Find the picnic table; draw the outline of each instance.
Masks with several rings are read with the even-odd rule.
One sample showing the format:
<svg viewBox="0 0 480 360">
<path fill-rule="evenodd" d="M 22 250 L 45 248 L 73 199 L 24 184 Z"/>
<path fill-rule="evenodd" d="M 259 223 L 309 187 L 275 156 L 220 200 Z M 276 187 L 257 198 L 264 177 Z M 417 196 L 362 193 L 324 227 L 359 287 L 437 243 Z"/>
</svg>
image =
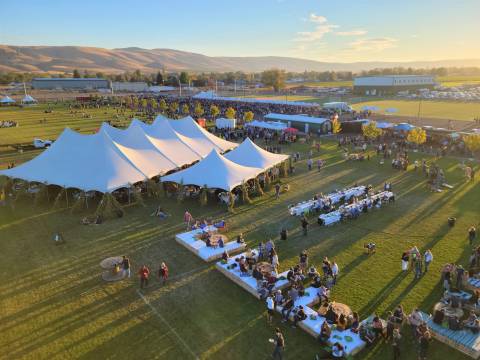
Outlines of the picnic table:
<svg viewBox="0 0 480 360">
<path fill-rule="evenodd" d="M 329 304 L 332 308 L 335 313 L 339 316 L 342 314 L 346 317 L 347 317 L 353 314 L 352 310 L 351 309 L 348 305 L 336 302 L 333 302 Z M 318 314 L 324 317 L 328 308 L 324 306 L 321 305 L 318 311 Z"/>
<path fill-rule="evenodd" d="M 438 302 L 434 307 L 434 312 L 437 311 L 443 311 L 446 317 L 455 317 L 459 319 L 463 317 L 464 313 L 464 312 L 461 307 L 454 308 L 442 302 Z"/>
<path fill-rule="evenodd" d="M 218 247 L 218 242 L 219 244 L 220 239 L 222 239 L 224 244 L 225 244 L 228 242 L 228 238 L 224 235 L 220 234 L 213 234 L 211 235 L 210 236 L 210 242 L 212 247 Z"/>
<path fill-rule="evenodd" d="M 270 263 L 266 262 L 259 262 L 257 265 L 257 269 L 264 275 L 270 274 L 272 272 L 273 268 L 273 267 Z"/>
<path fill-rule="evenodd" d="M 114 267 L 115 264 L 121 264 L 123 260 L 124 259 L 120 256 L 115 256 L 113 257 L 109 257 L 105 259 L 100 262 L 100 265 L 103 269 L 110 270 Z"/>
</svg>

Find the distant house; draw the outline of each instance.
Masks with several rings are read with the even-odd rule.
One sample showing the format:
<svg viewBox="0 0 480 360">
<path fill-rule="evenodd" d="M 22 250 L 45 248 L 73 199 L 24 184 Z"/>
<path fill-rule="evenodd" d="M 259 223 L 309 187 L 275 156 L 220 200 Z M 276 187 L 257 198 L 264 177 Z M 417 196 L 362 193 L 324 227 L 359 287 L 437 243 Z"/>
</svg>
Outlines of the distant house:
<svg viewBox="0 0 480 360">
<path fill-rule="evenodd" d="M 33 89 L 42 90 L 88 90 L 109 89 L 111 88 L 111 84 L 109 80 L 105 79 L 97 78 L 33 78 L 31 85 Z"/>
<path fill-rule="evenodd" d="M 285 124 L 289 127 L 292 127 L 306 133 L 311 132 L 315 132 L 326 133 L 330 132 L 332 128 L 332 124 L 330 119 L 326 118 L 321 118 L 313 117 L 305 115 L 291 115 L 274 113 L 270 113 L 264 116 L 264 120 L 280 122 Z"/>
<path fill-rule="evenodd" d="M 389 75 L 387 76 L 378 76 L 358 77 L 354 79 L 353 90 L 355 94 L 362 95 L 378 96 L 387 95 L 393 95 L 403 91 L 410 91 L 422 89 L 433 89 L 436 84 L 435 77 L 428 75 Z"/>
<path fill-rule="evenodd" d="M 148 89 L 148 84 L 145 82 L 112 82 L 112 90 L 115 92 L 146 92 Z"/>
</svg>

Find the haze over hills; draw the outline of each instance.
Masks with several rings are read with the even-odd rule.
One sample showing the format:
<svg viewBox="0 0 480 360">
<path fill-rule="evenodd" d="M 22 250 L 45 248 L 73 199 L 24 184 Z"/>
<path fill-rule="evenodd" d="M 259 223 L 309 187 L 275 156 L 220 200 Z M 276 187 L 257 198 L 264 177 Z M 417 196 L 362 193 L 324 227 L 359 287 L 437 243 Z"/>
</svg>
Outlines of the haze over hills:
<svg viewBox="0 0 480 360">
<path fill-rule="evenodd" d="M 135 47 L 114 49 L 74 46 L 24 46 L 0 45 L 0 71 L 27 72 L 48 72 L 52 73 L 71 72 L 75 69 L 93 72 L 116 73 L 137 70 L 147 73 L 155 72 L 160 70 L 173 71 L 185 70 L 197 72 L 207 71 L 224 72 L 232 71 L 259 72 L 273 67 L 295 72 L 301 72 L 306 70 L 317 71 L 351 71 L 355 72 L 377 68 L 405 67 L 420 68 L 445 67 L 480 67 L 480 59 L 426 61 L 404 62 L 374 62 L 334 63 L 287 57 L 272 56 L 252 57 L 213 57 L 195 53 L 170 49 L 144 49 Z"/>
</svg>

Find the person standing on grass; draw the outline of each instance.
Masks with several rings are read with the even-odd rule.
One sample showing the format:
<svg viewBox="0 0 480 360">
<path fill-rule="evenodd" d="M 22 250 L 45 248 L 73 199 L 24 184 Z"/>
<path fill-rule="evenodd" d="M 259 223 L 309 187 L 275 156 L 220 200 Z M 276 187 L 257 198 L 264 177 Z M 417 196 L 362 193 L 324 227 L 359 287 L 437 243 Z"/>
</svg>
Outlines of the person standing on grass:
<svg viewBox="0 0 480 360">
<path fill-rule="evenodd" d="M 280 184 L 277 183 L 275 186 L 275 199 L 277 199 L 278 200 L 280 195 L 280 191 L 281 187 Z"/>
<path fill-rule="evenodd" d="M 275 346 L 274 350 L 272 354 L 272 358 L 275 360 L 282 360 L 283 358 L 283 353 L 285 349 L 285 341 L 283 336 L 279 328 L 275 328 L 275 335 L 274 339 L 272 339 Z"/>
<path fill-rule="evenodd" d="M 422 273 L 422 259 L 418 257 L 414 259 L 415 275 L 415 279 L 419 279 L 421 277 Z"/>
<path fill-rule="evenodd" d="M 400 332 L 398 328 L 396 328 L 393 330 L 392 339 L 393 359 L 396 360 L 400 359 L 401 352 L 400 349 L 400 344 L 401 336 Z"/>
<path fill-rule="evenodd" d="M 418 359 L 421 360 L 425 360 L 427 359 L 428 351 L 431 339 L 430 331 L 426 331 L 421 337 L 419 341 L 419 354 Z"/>
<path fill-rule="evenodd" d="M 301 220 L 301 224 L 303 231 L 303 235 L 306 236 L 307 236 L 308 232 L 308 228 L 309 224 L 305 216 L 302 216 Z"/>
<path fill-rule="evenodd" d="M 339 273 L 339 268 L 336 262 L 334 261 L 332 261 L 331 266 L 331 272 L 333 279 L 333 284 L 336 285 L 337 279 L 337 277 Z"/>
<path fill-rule="evenodd" d="M 313 170 L 312 169 L 313 163 L 313 161 L 310 157 L 307 161 L 307 166 L 309 171 Z"/>
<path fill-rule="evenodd" d="M 143 265 L 140 270 L 139 272 L 140 278 L 140 288 L 143 289 L 144 287 L 148 287 L 149 277 L 150 272 L 149 268 L 145 265 Z"/>
<path fill-rule="evenodd" d="M 267 323 L 271 325 L 272 321 L 274 313 L 275 304 L 274 300 L 271 295 L 269 295 L 266 300 L 267 312 Z"/>
<path fill-rule="evenodd" d="M 167 265 L 166 266 L 165 262 L 162 262 L 159 269 L 159 277 L 162 281 L 162 284 L 165 285 L 168 278 L 169 272 Z"/>
<path fill-rule="evenodd" d="M 468 231 L 469 239 L 470 246 L 472 246 L 474 241 L 476 237 L 476 230 L 475 226 L 472 225 L 469 229 Z"/>
<path fill-rule="evenodd" d="M 130 260 L 125 256 L 123 256 L 122 263 L 122 265 L 124 276 L 130 278 L 131 274 L 130 265 Z"/>
<path fill-rule="evenodd" d="M 424 258 L 425 268 L 424 273 L 427 273 L 428 269 L 428 268 L 430 264 L 433 260 L 433 255 L 430 249 L 427 249 L 425 253 L 424 254 Z"/>
</svg>

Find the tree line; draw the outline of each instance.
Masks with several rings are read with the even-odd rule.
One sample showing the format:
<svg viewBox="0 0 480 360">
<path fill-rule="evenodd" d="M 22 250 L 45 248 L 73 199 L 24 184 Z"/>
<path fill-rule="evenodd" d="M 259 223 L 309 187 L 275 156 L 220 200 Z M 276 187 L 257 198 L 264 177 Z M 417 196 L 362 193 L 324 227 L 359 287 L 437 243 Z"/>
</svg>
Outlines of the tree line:
<svg viewBox="0 0 480 360">
<path fill-rule="evenodd" d="M 381 68 L 358 72 L 344 71 L 317 71 L 289 72 L 279 69 L 272 69 L 257 73 L 246 73 L 241 71 L 220 73 L 212 72 L 202 72 L 198 73 L 185 71 L 179 72 L 167 72 L 163 69 L 152 73 L 143 73 L 139 70 L 129 71 L 119 74 L 111 74 L 74 69 L 72 73 L 67 72 L 54 74 L 48 73 L 36 73 L 0 72 L 0 84 L 8 84 L 14 82 L 30 82 L 34 77 L 83 78 L 103 78 L 120 82 L 145 82 L 152 85 L 178 86 L 179 82 L 197 87 L 211 86 L 218 82 L 228 85 L 236 84 L 240 86 L 260 82 L 277 90 L 283 88 L 287 79 L 300 79 L 304 81 L 319 82 L 351 81 L 355 76 L 402 75 L 419 75 L 428 74 L 438 76 L 480 76 L 480 67 L 450 67 L 426 68 L 394 67 L 392 68 Z"/>
</svg>

